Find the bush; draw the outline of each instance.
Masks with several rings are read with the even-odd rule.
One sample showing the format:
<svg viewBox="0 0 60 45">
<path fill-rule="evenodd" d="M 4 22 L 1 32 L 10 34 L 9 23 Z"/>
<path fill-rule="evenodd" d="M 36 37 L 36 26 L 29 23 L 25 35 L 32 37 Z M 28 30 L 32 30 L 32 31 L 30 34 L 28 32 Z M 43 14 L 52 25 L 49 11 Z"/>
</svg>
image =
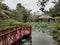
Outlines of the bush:
<svg viewBox="0 0 60 45">
<path fill-rule="evenodd" d="M 52 33 L 58 33 L 58 30 L 53 30 Z"/>
<path fill-rule="evenodd" d="M 53 28 L 58 30 L 59 28 L 60 30 L 60 24 L 56 23 L 54 23 L 53 26 Z"/>
<path fill-rule="evenodd" d="M 9 28 L 18 24 L 23 24 L 23 23 L 16 20 L 11 19 L 8 19 L 0 21 L 0 29 L 4 29 Z"/>
<path fill-rule="evenodd" d="M 57 41 L 60 41 L 60 24 L 56 23 L 54 23 L 53 26 L 53 32 L 52 30 L 53 39 Z"/>
</svg>

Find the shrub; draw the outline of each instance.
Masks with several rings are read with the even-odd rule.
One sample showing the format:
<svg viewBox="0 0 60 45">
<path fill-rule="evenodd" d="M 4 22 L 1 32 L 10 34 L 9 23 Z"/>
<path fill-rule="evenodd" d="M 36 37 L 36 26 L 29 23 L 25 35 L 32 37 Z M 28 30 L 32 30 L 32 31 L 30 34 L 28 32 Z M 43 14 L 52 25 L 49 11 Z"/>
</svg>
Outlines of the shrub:
<svg viewBox="0 0 60 45">
<path fill-rule="evenodd" d="M 58 33 L 58 30 L 53 30 L 52 33 Z"/>
<path fill-rule="evenodd" d="M 58 30 L 59 28 L 60 30 L 60 24 L 56 23 L 54 23 L 53 26 L 53 28 Z"/>
</svg>

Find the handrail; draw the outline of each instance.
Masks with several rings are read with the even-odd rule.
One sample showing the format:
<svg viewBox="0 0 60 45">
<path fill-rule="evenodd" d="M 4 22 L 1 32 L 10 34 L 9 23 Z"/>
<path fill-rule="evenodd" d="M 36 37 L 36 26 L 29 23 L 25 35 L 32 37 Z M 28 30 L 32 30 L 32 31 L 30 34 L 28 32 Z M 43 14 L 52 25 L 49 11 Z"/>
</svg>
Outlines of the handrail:
<svg viewBox="0 0 60 45">
<path fill-rule="evenodd" d="M 21 26 L 23 25 L 18 25 L 15 27 L 9 28 L 4 30 L 0 30 L 0 37 L 8 34 L 16 31 L 18 27 L 20 30 L 22 26 L 23 29 L 23 26 L 27 27 L 25 25 Z"/>
</svg>

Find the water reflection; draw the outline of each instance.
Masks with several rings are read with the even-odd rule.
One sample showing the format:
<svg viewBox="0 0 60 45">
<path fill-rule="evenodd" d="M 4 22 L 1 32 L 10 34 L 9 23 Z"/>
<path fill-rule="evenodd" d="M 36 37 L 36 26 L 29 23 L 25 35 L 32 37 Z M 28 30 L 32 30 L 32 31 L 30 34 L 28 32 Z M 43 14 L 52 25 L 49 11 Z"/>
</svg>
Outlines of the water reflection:
<svg viewBox="0 0 60 45">
<path fill-rule="evenodd" d="M 15 43 L 13 44 L 16 45 L 58 45 L 55 43 L 57 42 L 53 40 L 52 36 L 49 35 L 45 33 L 39 32 L 33 32 L 31 36 L 31 37 L 26 38 L 21 40 L 19 40 Z M 58 44 L 60 45 L 60 43 Z"/>
<path fill-rule="evenodd" d="M 32 37 L 25 37 L 27 38 L 22 37 L 24 38 L 20 39 L 13 44 L 14 45 L 32 45 Z"/>
<path fill-rule="evenodd" d="M 32 45 L 32 37 L 31 37 L 24 39 L 20 41 L 20 45 Z"/>
</svg>

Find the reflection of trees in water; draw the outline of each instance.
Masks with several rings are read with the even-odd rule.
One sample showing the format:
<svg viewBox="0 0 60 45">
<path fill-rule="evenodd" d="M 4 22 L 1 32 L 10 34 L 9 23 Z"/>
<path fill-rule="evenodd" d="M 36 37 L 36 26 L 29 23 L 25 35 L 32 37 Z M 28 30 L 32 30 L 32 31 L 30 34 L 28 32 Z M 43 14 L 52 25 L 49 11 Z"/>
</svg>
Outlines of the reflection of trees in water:
<svg viewBox="0 0 60 45">
<path fill-rule="evenodd" d="M 32 37 L 26 37 L 24 40 L 24 38 L 19 40 L 12 45 L 32 45 Z"/>
<path fill-rule="evenodd" d="M 30 38 L 26 38 L 23 42 L 21 39 L 20 45 L 32 45 L 32 37 L 28 37 Z"/>
<path fill-rule="evenodd" d="M 29 44 L 32 45 L 32 37 L 31 37 L 26 40 L 31 43 Z"/>
</svg>

